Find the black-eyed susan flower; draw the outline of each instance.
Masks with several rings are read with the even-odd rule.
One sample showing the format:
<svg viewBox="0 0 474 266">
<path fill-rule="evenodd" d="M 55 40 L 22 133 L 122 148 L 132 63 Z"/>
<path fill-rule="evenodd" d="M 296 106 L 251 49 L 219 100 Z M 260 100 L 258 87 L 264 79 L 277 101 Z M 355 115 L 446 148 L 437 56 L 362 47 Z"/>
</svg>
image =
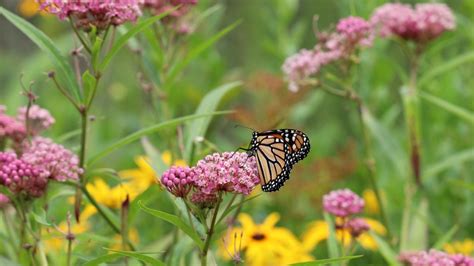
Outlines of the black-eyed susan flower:
<svg viewBox="0 0 474 266">
<path fill-rule="evenodd" d="M 279 219 L 279 214 L 275 213 L 270 214 L 261 224 L 256 224 L 248 214 L 243 213 L 237 218 L 242 227 L 236 227 L 229 230 L 224 238 L 223 244 L 220 248 L 220 253 L 224 258 L 229 259 L 240 258 L 239 249 L 244 253 L 243 258 L 245 265 L 257 266 L 266 265 L 270 265 L 274 266 L 307 261 L 314 259 L 307 251 L 299 239 L 289 230 L 285 228 L 275 226 Z"/>
</svg>

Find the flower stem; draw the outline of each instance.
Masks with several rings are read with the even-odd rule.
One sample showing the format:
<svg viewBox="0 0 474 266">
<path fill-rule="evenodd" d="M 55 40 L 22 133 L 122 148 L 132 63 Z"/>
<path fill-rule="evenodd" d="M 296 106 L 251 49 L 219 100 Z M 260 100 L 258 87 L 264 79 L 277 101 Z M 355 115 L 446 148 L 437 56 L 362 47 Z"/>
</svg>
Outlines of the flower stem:
<svg viewBox="0 0 474 266">
<path fill-rule="evenodd" d="M 218 202 L 217 202 L 209 228 L 204 246 L 201 253 L 201 266 L 206 266 L 207 264 L 207 256 L 210 244 L 214 231 L 215 226 L 220 204 L 222 199 L 222 195 L 223 194 L 219 193 Z"/>
</svg>

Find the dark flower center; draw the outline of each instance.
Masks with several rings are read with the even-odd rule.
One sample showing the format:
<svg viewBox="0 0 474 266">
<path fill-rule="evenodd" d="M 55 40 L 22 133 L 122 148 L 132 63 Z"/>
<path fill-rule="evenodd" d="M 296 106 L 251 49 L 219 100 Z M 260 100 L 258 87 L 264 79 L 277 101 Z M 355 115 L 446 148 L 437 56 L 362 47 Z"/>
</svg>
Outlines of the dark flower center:
<svg viewBox="0 0 474 266">
<path fill-rule="evenodd" d="M 259 233 L 256 233 L 252 235 L 252 239 L 259 241 L 263 240 L 267 237 L 263 234 Z"/>
</svg>

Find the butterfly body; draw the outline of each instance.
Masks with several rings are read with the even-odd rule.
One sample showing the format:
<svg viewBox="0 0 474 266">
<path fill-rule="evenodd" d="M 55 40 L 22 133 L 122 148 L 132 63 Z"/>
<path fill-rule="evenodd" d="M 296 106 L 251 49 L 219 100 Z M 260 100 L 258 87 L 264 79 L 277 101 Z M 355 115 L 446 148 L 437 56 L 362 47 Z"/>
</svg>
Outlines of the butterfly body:
<svg viewBox="0 0 474 266">
<path fill-rule="evenodd" d="M 310 145 L 309 138 L 301 131 L 294 129 L 278 129 L 261 132 L 253 132 L 249 150 L 250 154 L 256 157 L 258 170 L 262 185 L 262 190 L 266 192 L 270 192 L 279 190 L 289 178 L 290 173 L 294 164 L 306 157 L 310 150 Z"/>
</svg>

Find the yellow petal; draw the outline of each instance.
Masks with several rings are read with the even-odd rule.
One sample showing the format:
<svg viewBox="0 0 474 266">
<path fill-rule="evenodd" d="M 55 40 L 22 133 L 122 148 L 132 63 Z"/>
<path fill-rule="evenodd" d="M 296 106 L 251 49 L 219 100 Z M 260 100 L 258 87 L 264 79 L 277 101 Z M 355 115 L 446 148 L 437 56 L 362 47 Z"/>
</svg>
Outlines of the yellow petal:
<svg viewBox="0 0 474 266">
<path fill-rule="evenodd" d="M 386 235 L 387 231 L 383 224 L 382 224 L 376 220 L 368 218 L 364 218 L 364 219 L 367 223 L 369 226 L 371 230 L 380 235 Z"/>
<path fill-rule="evenodd" d="M 366 249 L 373 250 L 377 250 L 378 247 L 376 242 L 374 238 L 369 234 L 367 233 L 362 233 L 357 239 L 357 240 L 362 247 Z"/>
<path fill-rule="evenodd" d="M 170 164 L 171 166 L 172 160 L 172 155 L 170 151 L 166 151 L 162 152 L 162 159 L 165 164 L 169 166 Z"/>
<path fill-rule="evenodd" d="M 306 231 L 303 235 L 303 245 L 306 250 L 313 250 L 315 246 L 316 246 L 322 241 L 328 238 L 329 236 L 329 228 L 326 222 L 321 220 L 319 220 L 312 223 L 311 223 Z"/>
<path fill-rule="evenodd" d="M 256 230 L 256 226 L 252 219 L 249 215 L 245 213 L 242 213 L 238 215 L 238 220 L 242 226 L 243 231 L 244 229 L 244 234 L 251 234 Z"/>
<path fill-rule="evenodd" d="M 268 216 L 267 217 L 261 225 L 262 228 L 267 229 L 269 230 L 273 228 L 279 220 L 280 219 L 280 215 L 278 213 L 274 212 L 275 213 L 272 213 Z"/>
<path fill-rule="evenodd" d="M 367 189 L 363 191 L 363 198 L 365 202 L 365 207 L 366 211 L 370 214 L 375 214 L 379 213 L 380 209 L 376 196 L 374 191 L 370 189 Z"/>
</svg>

